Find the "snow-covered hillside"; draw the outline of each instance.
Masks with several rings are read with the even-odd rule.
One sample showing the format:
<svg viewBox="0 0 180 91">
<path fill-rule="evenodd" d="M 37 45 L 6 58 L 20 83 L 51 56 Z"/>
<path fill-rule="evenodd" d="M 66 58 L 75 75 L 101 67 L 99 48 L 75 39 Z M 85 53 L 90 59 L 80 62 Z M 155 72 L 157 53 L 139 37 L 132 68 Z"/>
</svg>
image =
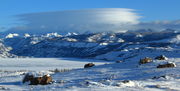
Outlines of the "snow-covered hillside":
<svg viewBox="0 0 180 91">
<path fill-rule="evenodd" d="M 9 52 L 13 49 L 10 47 L 8 47 L 3 44 L 2 40 L 0 40 L 0 58 L 12 57 L 16 57 L 17 56 L 10 53 Z"/>
</svg>

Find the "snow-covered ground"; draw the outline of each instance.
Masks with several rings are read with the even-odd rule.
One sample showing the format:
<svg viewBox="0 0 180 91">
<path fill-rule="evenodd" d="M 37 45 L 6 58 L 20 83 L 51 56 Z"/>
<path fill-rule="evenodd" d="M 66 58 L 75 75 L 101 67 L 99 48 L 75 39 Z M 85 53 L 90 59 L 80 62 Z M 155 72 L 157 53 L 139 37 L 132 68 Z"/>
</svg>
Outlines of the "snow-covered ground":
<svg viewBox="0 0 180 91">
<path fill-rule="evenodd" d="M 180 58 L 170 58 L 167 60 L 153 60 L 153 62 L 141 65 L 138 64 L 139 60 L 133 60 L 120 63 L 109 63 L 105 61 L 98 60 L 82 59 L 49 59 L 41 58 L 37 59 L 33 58 L 23 59 L 1 59 L 0 84 L 0 90 L 8 90 L 17 91 L 22 90 L 26 91 L 30 90 L 41 91 L 142 91 L 140 90 L 147 91 L 179 91 L 180 87 L 179 82 L 180 84 Z M 52 77 L 55 82 L 49 85 L 37 85 L 31 86 L 33 85 L 22 84 L 22 80 L 24 76 L 24 73 L 28 72 L 33 72 L 37 74 L 42 74 L 47 73 L 51 74 Z M 160 64 L 165 62 L 174 62 L 177 66 L 174 68 L 160 68 L 162 69 L 155 68 Z M 84 63 L 94 62 L 97 66 L 90 68 L 83 69 Z M 61 69 L 73 69 L 66 72 L 60 72 L 54 73 L 48 70 L 52 70 L 56 68 Z"/>
<path fill-rule="evenodd" d="M 1 70 L 12 70 L 10 71 L 19 70 L 28 70 L 32 71 L 37 70 L 35 71 L 48 70 L 52 70 L 57 68 L 58 69 L 72 69 L 83 68 L 84 66 L 84 64 L 86 64 L 90 62 L 96 63 L 97 65 L 101 65 L 105 63 L 109 63 L 107 62 L 105 62 L 101 60 L 84 59 L 67 58 L 0 58 L 0 64 Z"/>
<path fill-rule="evenodd" d="M 1 58 L 0 61 L 0 90 L 10 90 L 14 91 L 29 90 L 34 86 L 23 85 L 21 82 L 23 78 L 25 73 L 31 72 L 35 74 L 53 74 L 53 72 L 52 71 L 56 69 L 64 71 L 69 71 L 73 69 L 83 68 L 84 66 L 84 64 L 91 63 L 91 62 L 97 64 L 95 65 L 100 65 L 110 63 L 100 60 L 84 59 L 66 58 Z"/>
</svg>

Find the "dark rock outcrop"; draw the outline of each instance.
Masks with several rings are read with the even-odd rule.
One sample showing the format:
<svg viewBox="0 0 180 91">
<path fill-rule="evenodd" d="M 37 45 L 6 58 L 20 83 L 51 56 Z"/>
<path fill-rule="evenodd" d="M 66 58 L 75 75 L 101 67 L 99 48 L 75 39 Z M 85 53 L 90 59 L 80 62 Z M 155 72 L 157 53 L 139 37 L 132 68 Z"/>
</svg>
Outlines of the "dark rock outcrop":
<svg viewBox="0 0 180 91">
<path fill-rule="evenodd" d="M 87 68 L 95 66 L 95 64 L 91 63 L 87 63 L 89 64 L 85 64 L 84 67 L 85 68 Z"/>
<path fill-rule="evenodd" d="M 168 58 L 166 56 L 162 55 L 158 56 L 154 59 L 159 60 L 167 60 Z"/>
<path fill-rule="evenodd" d="M 117 61 L 115 62 L 117 63 L 122 63 L 124 61 L 119 60 Z"/>
<path fill-rule="evenodd" d="M 175 63 L 165 63 L 167 64 L 158 65 L 157 68 L 169 68 L 176 67 Z"/>
</svg>

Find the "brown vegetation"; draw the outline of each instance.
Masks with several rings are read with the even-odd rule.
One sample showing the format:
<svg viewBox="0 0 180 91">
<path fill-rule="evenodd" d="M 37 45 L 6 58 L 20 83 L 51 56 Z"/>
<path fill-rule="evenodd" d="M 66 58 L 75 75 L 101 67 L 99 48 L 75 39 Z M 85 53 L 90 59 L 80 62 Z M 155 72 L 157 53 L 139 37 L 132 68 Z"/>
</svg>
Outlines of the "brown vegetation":
<svg viewBox="0 0 180 91">
<path fill-rule="evenodd" d="M 143 58 L 145 59 L 140 59 L 139 64 L 145 64 L 153 61 L 152 60 L 152 59 L 148 57 Z"/>
<path fill-rule="evenodd" d="M 38 85 L 38 84 L 42 85 L 46 85 L 51 83 L 52 81 L 52 77 L 48 75 L 45 75 L 41 77 L 34 77 L 34 75 L 31 75 L 27 73 L 24 78 L 23 81 L 23 83 L 28 82 L 30 82 L 29 86 L 30 85 Z"/>
</svg>

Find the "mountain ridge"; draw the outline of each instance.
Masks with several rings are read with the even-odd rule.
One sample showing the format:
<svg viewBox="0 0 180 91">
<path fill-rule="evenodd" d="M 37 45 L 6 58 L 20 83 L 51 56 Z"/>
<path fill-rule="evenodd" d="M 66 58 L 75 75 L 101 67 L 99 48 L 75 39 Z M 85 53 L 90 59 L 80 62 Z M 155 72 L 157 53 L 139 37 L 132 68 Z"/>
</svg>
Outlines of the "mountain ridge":
<svg viewBox="0 0 180 91">
<path fill-rule="evenodd" d="M 1 50 L 3 55 L 3 51 L 7 53 L 8 54 L 3 57 L 48 57 L 52 58 L 63 57 L 67 57 L 88 58 L 104 59 L 109 60 L 123 60 L 128 58 L 137 53 L 136 51 L 148 50 L 157 51 L 158 48 L 162 51 L 174 50 L 179 52 L 179 47 L 176 47 L 179 45 L 180 37 L 179 39 L 180 33 L 178 32 L 168 32 L 162 31 L 164 32 L 139 32 L 141 33 L 136 32 L 116 33 L 98 33 L 82 34 L 70 33 L 66 35 L 61 35 L 57 33 L 50 33 L 43 35 L 35 35 L 25 34 L 22 36 L 18 34 L 9 34 L 3 38 L 1 38 L 2 42 L 2 45 L 7 48 L 10 48 L 12 50 Z M 118 55 L 114 58 L 113 55 Z M 168 53 L 168 52 L 164 54 L 170 55 Z M 10 56 L 10 55 L 14 55 L 15 56 Z"/>
</svg>

